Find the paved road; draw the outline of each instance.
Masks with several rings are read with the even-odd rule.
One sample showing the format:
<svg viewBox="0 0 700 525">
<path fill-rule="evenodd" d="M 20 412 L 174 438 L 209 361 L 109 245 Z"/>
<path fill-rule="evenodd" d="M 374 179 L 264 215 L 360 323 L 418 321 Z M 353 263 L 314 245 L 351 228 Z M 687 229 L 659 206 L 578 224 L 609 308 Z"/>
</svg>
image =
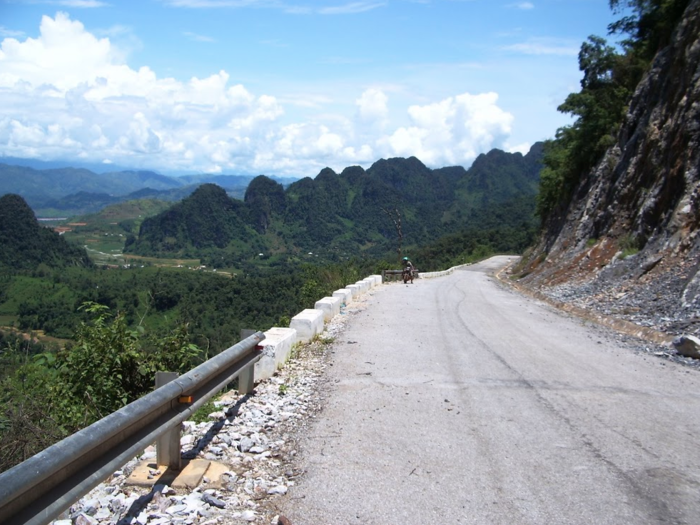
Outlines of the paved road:
<svg viewBox="0 0 700 525">
<path fill-rule="evenodd" d="M 700 373 L 626 348 L 594 326 L 561 315 L 547 306 L 503 288 L 491 274 L 505 259 L 496 258 L 440 278 L 417 280 L 414 285 L 390 284 L 381 286 L 362 311 L 355 314 L 335 346 L 328 405 L 304 442 L 302 452 L 307 473 L 282 503 L 282 511 L 295 525 L 350 524 L 699 524 L 700 516 Z"/>
</svg>

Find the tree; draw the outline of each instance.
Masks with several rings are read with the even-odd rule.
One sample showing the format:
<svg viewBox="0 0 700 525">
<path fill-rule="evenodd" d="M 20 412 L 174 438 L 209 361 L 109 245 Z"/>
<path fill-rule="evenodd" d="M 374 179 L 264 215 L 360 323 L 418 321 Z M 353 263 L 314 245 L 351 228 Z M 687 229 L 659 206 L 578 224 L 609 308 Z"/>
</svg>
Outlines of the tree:
<svg viewBox="0 0 700 525">
<path fill-rule="evenodd" d="M 626 34 L 630 36 L 622 42 L 625 47 L 645 60 L 649 62 L 658 51 L 669 43 L 672 33 L 685 11 L 691 0 L 609 0 L 609 4 L 614 13 L 619 14 L 627 10 L 631 10 L 633 14 L 625 16 L 613 23 L 608 27 L 610 34 Z"/>
<path fill-rule="evenodd" d="M 393 223 L 397 234 L 397 246 L 398 260 L 401 261 L 402 257 L 402 248 L 403 236 L 401 220 L 401 215 L 397 207 L 392 210 L 385 208 L 381 208 L 390 219 Z"/>
<path fill-rule="evenodd" d="M 627 34 L 628 38 L 622 41 L 622 54 L 618 52 L 601 37 L 592 36 L 582 44 L 579 56 L 579 66 L 583 74 L 580 92 L 570 94 L 557 110 L 573 115 L 576 119 L 572 125 L 558 130 L 556 138 L 547 145 L 541 177 L 537 208 L 538 215 L 544 220 L 556 209 L 568 203 L 579 180 L 601 159 L 605 152 L 615 141 L 616 133 L 624 118 L 627 103 L 655 54 L 670 41 L 671 36 L 690 0 L 609 0 L 610 7 L 616 14 L 631 11 L 630 15 L 624 16 L 609 26 L 610 34 Z"/>
<path fill-rule="evenodd" d="M 595 165 L 614 142 L 616 133 L 623 118 L 627 102 L 633 89 L 620 81 L 621 57 L 602 37 L 591 36 L 582 44 L 579 56 L 579 68 L 583 73 L 580 92 L 569 95 L 557 110 L 573 115 L 576 119 L 572 125 L 558 129 L 555 141 L 548 143 L 545 148 L 544 167 L 541 174 L 537 211 L 543 219 L 561 203 L 568 201 L 580 177 Z"/>
</svg>

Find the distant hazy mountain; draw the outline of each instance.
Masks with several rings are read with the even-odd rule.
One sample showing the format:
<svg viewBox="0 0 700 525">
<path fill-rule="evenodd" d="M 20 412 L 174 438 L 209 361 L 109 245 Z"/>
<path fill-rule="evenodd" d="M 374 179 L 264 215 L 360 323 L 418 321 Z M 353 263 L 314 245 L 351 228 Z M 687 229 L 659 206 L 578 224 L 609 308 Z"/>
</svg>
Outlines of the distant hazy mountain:
<svg viewBox="0 0 700 525">
<path fill-rule="evenodd" d="M 229 192 L 237 188 L 246 188 L 251 181 L 255 178 L 254 176 L 238 175 L 224 175 L 202 174 L 196 175 L 182 175 L 175 178 L 187 184 L 199 184 L 212 183 L 227 189 Z M 285 186 L 287 186 L 299 180 L 298 178 L 282 177 L 270 177 L 274 180 Z"/>
<path fill-rule="evenodd" d="M 253 177 L 232 175 L 191 175 L 179 177 L 170 177 L 151 171 L 123 170 L 96 173 L 85 168 L 59 167 L 40 169 L 23 165 L 13 165 L 0 163 L 0 195 L 9 193 L 21 195 L 35 211 L 43 215 L 61 214 L 70 215 L 93 213 L 110 204 L 139 198 L 139 192 L 143 192 L 144 197 L 173 201 L 179 200 L 189 195 L 200 185 L 204 183 L 213 182 L 222 187 L 233 197 L 242 199 L 246 189 Z M 47 167 L 53 164 L 34 160 L 31 164 Z M 288 185 L 294 179 L 278 179 Z"/>
<path fill-rule="evenodd" d="M 85 169 L 97 173 L 104 173 L 122 171 L 128 170 L 128 168 L 108 163 L 82 162 L 73 160 L 69 161 L 56 160 L 50 161 L 44 161 L 36 159 L 30 159 L 15 157 L 4 157 L 0 156 L 0 163 L 10 165 L 28 167 L 38 170 L 42 170 L 66 168 Z"/>
</svg>

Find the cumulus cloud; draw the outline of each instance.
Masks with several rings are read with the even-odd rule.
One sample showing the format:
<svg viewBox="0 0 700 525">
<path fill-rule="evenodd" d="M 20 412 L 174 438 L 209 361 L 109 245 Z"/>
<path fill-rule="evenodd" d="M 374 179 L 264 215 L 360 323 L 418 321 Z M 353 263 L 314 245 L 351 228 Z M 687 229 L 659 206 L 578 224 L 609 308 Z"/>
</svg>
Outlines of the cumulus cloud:
<svg viewBox="0 0 700 525">
<path fill-rule="evenodd" d="M 370 88 L 356 96 L 354 117 L 331 112 L 331 106 L 348 107 L 330 95 L 304 97 L 304 101 L 255 93 L 233 80 L 224 69 L 203 78 L 195 77 L 185 80 L 159 76 L 147 66 L 135 69 L 126 63 L 126 54 L 107 37 L 97 37 L 67 15 L 59 12 L 55 17 L 43 17 L 38 38 L 5 38 L 0 48 L 0 155 L 49 159 L 79 159 L 169 171 L 246 173 L 313 176 L 326 165 L 338 170 L 355 163 L 366 166 L 384 156 L 416 156 L 431 167 L 470 163 L 479 153 L 505 145 L 514 117 L 499 107 L 496 93 L 458 95 L 430 104 L 410 106 L 404 114 L 406 125 L 391 124 L 388 95 L 381 89 Z M 284 110 L 291 107 L 294 119 Z"/>
<path fill-rule="evenodd" d="M 388 106 L 387 108 L 388 97 L 380 90 L 371 88 L 366 90 L 356 102 L 358 109 L 358 119 L 364 123 L 384 125 L 388 115 Z"/>
<path fill-rule="evenodd" d="M 504 150 L 510 153 L 520 153 L 526 155 L 530 150 L 533 144 L 527 143 L 523 143 L 515 145 L 511 145 L 508 143 L 504 143 Z"/>
<path fill-rule="evenodd" d="M 501 147 L 510 134 L 513 116 L 497 106 L 498 94 L 492 93 L 473 95 L 466 93 L 436 103 L 423 106 L 411 106 L 408 111 L 413 126 L 399 128 L 391 135 L 381 140 L 385 154 L 395 156 L 415 156 L 428 165 L 436 166 L 469 164 L 478 154 L 494 147 Z"/>
</svg>

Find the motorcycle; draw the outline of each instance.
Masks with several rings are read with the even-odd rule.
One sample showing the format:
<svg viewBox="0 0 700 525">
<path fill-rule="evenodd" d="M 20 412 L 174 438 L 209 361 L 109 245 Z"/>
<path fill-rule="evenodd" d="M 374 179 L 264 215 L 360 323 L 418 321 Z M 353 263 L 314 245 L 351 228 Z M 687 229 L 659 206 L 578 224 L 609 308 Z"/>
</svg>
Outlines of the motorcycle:
<svg viewBox="0 0 700 525">
<path fill-rule="evenodd" d="M 404 284 L 408 284 L 409 279 L 412 284 L 413 282 L 413 272 L 412 267 L 408 266 L 403 269 L 402 273 L 402 277 Z"/>
</svg>

